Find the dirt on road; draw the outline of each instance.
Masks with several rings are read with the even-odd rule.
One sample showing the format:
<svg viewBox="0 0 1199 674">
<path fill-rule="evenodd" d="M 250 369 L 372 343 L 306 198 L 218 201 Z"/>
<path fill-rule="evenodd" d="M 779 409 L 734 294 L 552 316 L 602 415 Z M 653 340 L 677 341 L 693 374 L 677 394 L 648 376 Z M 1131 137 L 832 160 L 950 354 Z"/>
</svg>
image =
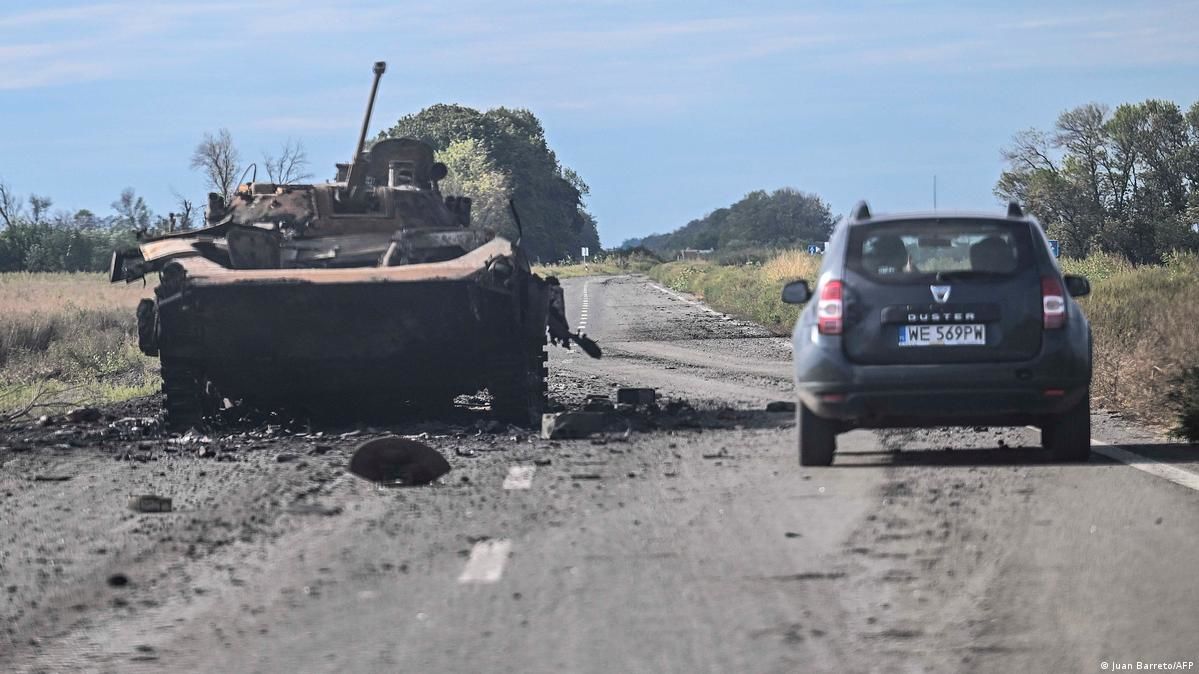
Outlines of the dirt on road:
<svg viewBox="0 0 1199 674">
<path fill-rule="evenodd" d="M 150 397 L 106 409 L 93 421 L 16 424 L 0 430 L 0 670 L 133 672 L 634 671 L 1100 671 L 1100 663 L 1195 661 L 1199 598 L 1193 563 L 1199 553 L 1199 495 L 1184 475 L 1199 477 L 1199 453 L 1102 414 L 1094 416 L 1094 436 L 1147 460 L 1141 468 L 1098 454 L 1081 466 L 1048 463 L 1030 429 L 951 429 L 846 433 L 832 468 L 802 469 L 797 465 L 792 413 L 765 411 L 771 401 L 792 399 L 789 345 L 758 326 L 733 320 L 638 276 L 564 280 L 573 325 L 602 342 L 604 360 L 554 349 L 550 364 L 550 397 L 566 410 L 626 386 L 655 387 L 662 401 L 593 437 L 560 441 L 488 420 L 484 400 L 465 400 L 447 417 L 380 426 L 314 427 L 283 417 L 261 417 L 179 437 L 157 426 L 158 401 Z M 363 441 L 389 434 L 413 438 L 441 452 L 452 470 L 431 485 L 387 489 L 347 473 L 349 457 Z M 135 512 L 129 498 L 146 493 L 172 499 L 170 512 Z"/>
</svg>

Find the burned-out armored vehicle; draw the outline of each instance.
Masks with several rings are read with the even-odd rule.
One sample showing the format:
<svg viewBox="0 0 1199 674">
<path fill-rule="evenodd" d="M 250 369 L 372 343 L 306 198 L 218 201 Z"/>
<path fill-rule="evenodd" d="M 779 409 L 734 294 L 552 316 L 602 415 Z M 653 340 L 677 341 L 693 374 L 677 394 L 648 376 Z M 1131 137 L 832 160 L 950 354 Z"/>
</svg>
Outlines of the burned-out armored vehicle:
<svg viewBox="0 0 1199 674">
<path fill-rule="evenodd" d="M 130 282 L 156 271 L 160 277 L 154 299 L 144 299 L 137 309 L 139 344 L 144 353 L 160 357 L 167 422 L 177 428 L 198 424 L 225 401 L 251 401 L 261 406 L 375 414 L 413 404 L 419 407 L 449 404 L 455 395 L 488 389 L 494 414 L 505 420 L 536 423 L 544 407 L 546 338 L 567 347 L 573 340 L 596 358 L 600 349 L 584 336 L 569 332 L 558 280 L 533 274 L 521 246 L 471 222 L 471 199 L 441 194 L 438 182 L 448 174 L 428 144 L 412 139 L 384 139 L 363 151 L 371 110 L 385 63 L 375 64 L 375 78 L 354 159 L 338 166 L 337 180 L 326 184 L 302 185 L 251 182 L 241 185 L 227 204 L 218 194 L 210 195 L 204 228 L 142 239 L 138 248 L 114 253 L 110 280 Z"/>
</svg>

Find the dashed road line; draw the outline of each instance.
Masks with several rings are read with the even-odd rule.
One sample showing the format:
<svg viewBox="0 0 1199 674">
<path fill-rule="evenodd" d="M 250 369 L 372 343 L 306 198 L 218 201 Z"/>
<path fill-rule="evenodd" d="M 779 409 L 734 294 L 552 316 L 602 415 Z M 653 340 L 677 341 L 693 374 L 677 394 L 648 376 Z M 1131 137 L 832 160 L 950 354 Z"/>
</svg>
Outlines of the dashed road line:
<svg viewBox="0 0 1199 674">
<path fill-rule="evenodd" d="M 589 299 L 589 282 L 584 282 L 580 312 L 580 321 L 576 330 L 581 333 L 585 330 L 588 321 Z"/>
<path fill-rule="evenodd" d="M 458 580 L 459 583 L 493 583 L 498 581 L 501 577 L 512 546 L 511 541 L 503 539 L 481 541 L 475 544 L 464 569 Z"/>
<path fill-rule="evenodd" d="M 531 488 L 532 481 L 536 468 L 534 465 L 514 465 L 509 467 L 508 473 L 502 485 L 504 490 L 525 490 Z"/>
</svg>

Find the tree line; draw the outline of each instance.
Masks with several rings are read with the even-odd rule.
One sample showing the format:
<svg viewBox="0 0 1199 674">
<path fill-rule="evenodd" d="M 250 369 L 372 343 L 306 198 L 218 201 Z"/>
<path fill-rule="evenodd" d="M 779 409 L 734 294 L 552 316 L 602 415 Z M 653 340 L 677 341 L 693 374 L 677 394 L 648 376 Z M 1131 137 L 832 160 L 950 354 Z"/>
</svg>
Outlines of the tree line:
<svg viewBox="0 0 1199 674">
<path fill-rule="evenodd" d="M 136 230 L 146 230 L 166 220 L 154 216 L 141 197 L 137 196 L 133 189 L 125 189 L 111 205 L 112 213 L 102 216 L 84 208 L 73 213 L 63 210 L 52 211 L 53 198 L 34 194 L 24 198 L 15 194 L 7 183 L 0 181 L 0 271 L 71 272 L 107 270 L 112 250 L 136 245 Z"/>
<path fill-rule="evenodd" d="M 77 211 L 53 210 L 53 197 L 35 194 L 20 196 L 0 178 L 0 272 L 22 271 L 41 272 L 106 272 L 113 250 L 136 246 L 139 234 L 153 235 L 186 230 L 203 225 L 203 214 L 190 199 L 174 191 L 174 209 L 165 215 L 156 214 L 133 188 L 126 188 L 110 205 L 110 212 L 101 214 L 85 208 Z M 206 133 L 193 152 L 189 165 L 204 174 L 206 186 L 229 201 L 244 170 L 240 153 L 227 129 L 214 133 Z M 273 182 L 285 184 L 310 178 L 307 155 L 302 142 L 288 139 L 275 154 L 264 152 L 262 158 L 264 170 Z"/>
<path fill-rule="evenodd" d="M 685 249 L 732 251 L 751 248 L 793 248 L 827 241 L 835 220 L 827 204 L 817 196 L 789 188 L 783 188 L 770 192 L 759 190 L 751 192 L 732 205 L 715 210 L 701 218 L 693 220 L 673 232 L 626 240 L 621 246 L 627 248 L 640 245 L 662 255 L 669 255 Z"/>
<path fill-rule="evenodd" d="M 1171 101 L 1148 100 L 1119 106 L 1114 110 L 1093 102 L 1062 112 L 1051 131 L 1030 129 L 1017 133 L 1002 155 L 1008 164 L 993 190 L 999 198 L 1019 200 L 1045 226 L 1051 238 L 1060 240 L 1064 256 L 1083 258 L 1096 249 L 1120 254 L 1135 264 L 1160 262 L 1170 250 L 1199 250 L 1199 101 L 1185 111 Z"/>
</svg>

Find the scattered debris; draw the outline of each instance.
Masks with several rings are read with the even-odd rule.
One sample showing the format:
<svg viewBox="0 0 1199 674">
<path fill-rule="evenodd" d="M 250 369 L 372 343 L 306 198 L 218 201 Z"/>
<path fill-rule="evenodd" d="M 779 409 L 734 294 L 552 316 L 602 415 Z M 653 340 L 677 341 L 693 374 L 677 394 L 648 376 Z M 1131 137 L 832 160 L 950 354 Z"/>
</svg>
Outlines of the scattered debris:
<svg viewBox="0 0 1199 674">
<path fill-rule="evenodd" d="M 604 395 L 593 394 L 588 396 L 582 410 L 588 412 L 606 412 L 613 411 L 615 408 L 608 396 Z"/>
<path fill-rule="evenodd" d="M 172 499 L 151 494 L 149 495 L 134 495 L 129 497 L 128 505 L 130 509 L 139 512 L 147 513 L 158 512 L 168 512 L 172 511 Z"/>
<path fill-rule="evenodd" d="M 541 438 L 546 439 L 558 439 L 585 438 L 604 429 L 607 418 L 603 412 L 571 411 L 554 414 L 545 414 L 542 418 L 542 429 Z"/>
<path fill-rule="evenodd" d="M 656 390 L 652 388 L 619 388 L 617 394 L 617 401 L 620 403 L 637 406 L 638 405 L 648 405 L 656 403 Z"/>
<path fill-rule="evenodd" d="M 368 441 L 357 448 L 350 462 L 349 471 L 362 478 L 377 483 L 409 486 L 427 484 L 450 472 L 451 466 L 441 454 L 429 446 L 410 439 L 393 436 L 387 436 Z"/>
<path fill-rule="evenodd" d="M 100 410 L 94 407 L 79 407 L 71 410 L 67 412 L 66 417 L 67 421 L 74 423 L 89 422 L 97 422 L 101 417 Z"/>
<path fill-rule="evenodd" d="M 196 444 L 206 444 L 212 442 L 211 438 L 202 434 L 194 428 L 188 430 L 185 434 L 179 437 L 168 440 L 169 443 L 184 446 Z"/>
<path fill-rule="evenodd" d="M 54 425 L 54 421 L 53 418 L 47 415 L 41 415 L 37 420 L 36 425 L 39 427 L 48 427 Z"/>
<path fill-rule="evenodd" d="M 148 435 L 156 433 L 161 429 L 161 424 L 160 420 L 154 417 L 123 417 L 109 424 L 108 428 L 112 431 L 124 436 L 135 436 Z"/>
<path fill-rule="evenodd" d="M 766 405 L 766 412 L 796 412 L 796 403 L 792 401 L 772 401 Z"/>
</svg>

